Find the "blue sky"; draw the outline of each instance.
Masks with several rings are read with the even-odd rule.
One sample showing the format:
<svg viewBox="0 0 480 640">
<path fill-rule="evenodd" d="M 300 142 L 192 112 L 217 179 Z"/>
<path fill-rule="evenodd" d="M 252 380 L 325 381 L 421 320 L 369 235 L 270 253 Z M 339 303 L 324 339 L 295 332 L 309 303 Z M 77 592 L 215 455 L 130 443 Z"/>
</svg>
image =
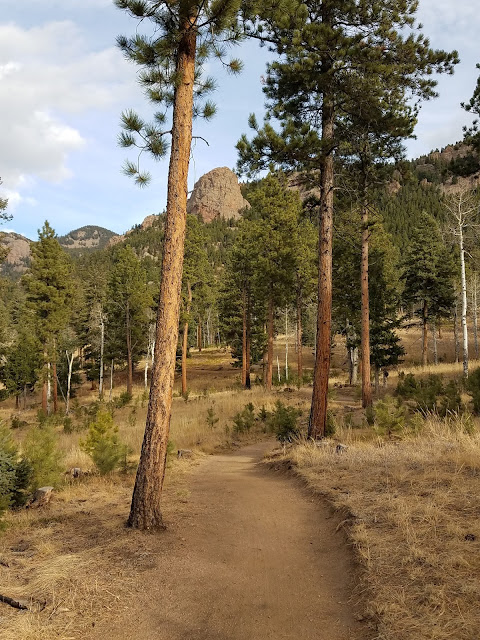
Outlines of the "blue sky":
<svg viewBox="0 0 480 640">
<path fill-rule="evenodd" d="M 15 218 L 5 226 L 35 240 L 37 229 L 48 219 L 59 235 L 86 224 L 100 225 L 117 232 L 125 231 L 148 215 L 162 211 L 166 201 L 167 160 L 149 166 L 154 178 L 148 189 L 140 190 L 121 173 L 121 166 L 128 154 L 116 144 L 121 110 L 132 107 L 146 115 L 150 111 L 136 82 L 136 68 L 124 60 L 115 45 L 116 35 L 134 33 L 136 23 L 107 0 L 0 0 L 0 122 L 2 142 L 0 152 L 1 194 L 10 198 L 9 210 Z M 416 132 L 417 140 L 408 142 L 408 154 L 413 157 L 461 138 L 462 125 L 470 121 L 458 103 L 471 97 L 477 77 L 476 62 L 480 62 L 478 43 L 480 15 L 474 0 L 420 0 L 419 17 L 433 47 L 459 50 L 461 61 L 454 76 L 439 78 L 440 98 L 423 106 Z M 208 140 L 209 146 L 198 140 L 192 152 L 190 188 L 202 174 L 220 165 L 234 168 L 236 161 L 235 143 L 247 127 L 247 116 L 252 111 L 261 116 L 263 104 L 260 79 L 264 72 L 267 53 L 252 42 L 235 52 L 244 62 L 245 68 L 241 76 L 233 78 L 213 66 L 210 71 L 217 78 L 219 87 L 214 97 L 219 113 L 210 123 L 199 123 L 195 132 Z"/>
</svg>

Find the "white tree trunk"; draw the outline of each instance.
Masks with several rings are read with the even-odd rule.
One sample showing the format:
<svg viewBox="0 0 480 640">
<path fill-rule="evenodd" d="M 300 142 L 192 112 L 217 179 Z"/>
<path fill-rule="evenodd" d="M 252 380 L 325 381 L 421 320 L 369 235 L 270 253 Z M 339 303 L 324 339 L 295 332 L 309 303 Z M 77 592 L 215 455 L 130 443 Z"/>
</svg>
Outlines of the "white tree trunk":
<svg viewBox="0 0 480 640">
<path fill-rule="evenodd" d="M 461 319 L 462 327 L 463 351 L 463 374 L 466 379 L 468 376 L 468 339 L 467 316 L 467 289 L 466 284 L 465 261 L 465 255 L 463 243 L 463 229 L 462 225 L 459 225 L 459 244 L 460 252 L 461 274 L 462 302 L 462 315 Z"/>
<path fill-rule="evenodd" d="M 280 367 L 279 358 L 277 354 L 277 373 L 278 381 L 280 384 L 281 378 Z"/>
<path fill-rule="evenodd" d="M 478 332 L 478 322 L 477 299 L 477 274 L 475 273 L 473 278 L 472 289 L 472 311 L 473 319 L 474 337 L 475 353 L 475 357 L 478 361 L 479 355 Z"/>
<path fill-rule="evenodd" d="M 71 381 L 73 369 L 74 354 L 69 355 L 68 351 L 65 351 L 66 354 L 68 365 L 67 392 L 66 397 L 66 407 L 65 412 L 67 416 L 69 413 L 70 400 L 71 390 Z"/>
</svg>

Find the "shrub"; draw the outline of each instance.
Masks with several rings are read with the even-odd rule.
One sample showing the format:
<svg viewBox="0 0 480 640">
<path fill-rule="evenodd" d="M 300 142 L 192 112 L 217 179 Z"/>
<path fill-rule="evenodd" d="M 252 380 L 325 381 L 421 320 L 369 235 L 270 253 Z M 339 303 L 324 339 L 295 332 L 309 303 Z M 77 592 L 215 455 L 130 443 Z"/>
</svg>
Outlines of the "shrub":
<svg viewBox="0 0 480 640">
<path fill-rule="evenodd" d="M 301 434 L 297 425 L 298 419 L 301 415 L 301 411 L 300 410 L 290 406 L 285 406 L 279 399 L 275 404 L 275 409 L 271 414 L 268 421 L 271 429 L 275 434 L 277 439 L 281 442 L 290 442 L 296 438 Z"/>
<path fill-rule="evenodd" d="M 132 400 L 132 394 L 126 391 L 125 391 L 121 393 L 119 397 L 115 398 L 114 402 L 115 408 L 119 409 L 124 407 L 128 405 Z"/>
<path fill-rule="evenodd" d="M 1 424 L 0 429 L 0 517 L 7 508 L 23 506 L 27 500 L 32 471 L 28 461 L 24 459 L 18 460 L 18 451 L 6 426 Z"/>
<path fill-rule="evenodd" d="M 258 414 L 258 420 L 262 422 L 262 423 L 266 423 L 267 422 L 270 415 L 271 415 L 269 411 L 266 410 L 265 406 L 262 406 L 259 411 Z"/>
<path fill-rule="evenodd" d="M 465 383 L 465 386 L 468 394 L 472 397 L 473 405 L 473 411 L 475 415 L 480 415 L 480 367 L 471 372 Z"/>
<path fill-rule="evenodd" d="M 325 433 L 325 437 L 331 437 L 335 434 L 337 425 L 335 415 L 331 410 L 327 411 L 327 416 Z"/>
<path fill-rule="evenodd" d="M 239 412 L 233 417 L 233 421 L 234 425 L 233 430 L 236 433 L 242 433 L 249 432 L 253 426 L 255 422 L 254 406 L 252 403 L 248 403 L 241 412 Z"/>
<path fill-rule="evenodd" d="M 109 411 L 102 410 L 98 412 L 96 420 L 90 424 L 88 434 L 86 439 L 80 443 L 81 448 L 91 457 L 100 474 L 104 475 L 113 471 L 117 468 L 122 465 L 126 466 L 126 458 L 128 451 L 127 446 L 120 441 L 118 434 L 118 428 L 114 425 L 112 416 Z"/>
<path fill-rule="evenodd" d="M 63 424 L 64 430 L 65 433 L 69 434 L 73 432 L 73 422 L 71 417 L 69 416 L 65 416 Z"/>
<path fill-rule="evenodd" d="M 387 396 L 382 400 L 377 403 L 374 410 L 375 414 L 375 429 L 382 435 L 387 435 L 390 437 L 395 434 L 402 433 L 405 427 L 405 412 L 404 408 L 395 403 L 393 398 Z"/>
<path fill-rule="evenodd" d="M 27 422 L 23 420 L 17 415 L 12 415 L 11 418 L 11 428 L 14 429 L 18 429 L 27 426 L 28 424 Z"/>
<path fill-rule="evenodd" d="M 24 457 L 31 467 L 32 471 L 30 486 L 32 490 L 48 485 L 56 486 L 59 484 L 61 471 L 61 456 L 57 446 L 56 436 L 52 426 L 46 424 L 44 427 L 36 426 L 29 431 L 24 443 Z"/>
<path fill-rule="evenodd" d="M 208 409 L 207 410 L 206 422 L 210 429 L 214 429 L 215 425 L 219 422 L 219 418 L 216 415 L 213 406 Z"/>
</svg>

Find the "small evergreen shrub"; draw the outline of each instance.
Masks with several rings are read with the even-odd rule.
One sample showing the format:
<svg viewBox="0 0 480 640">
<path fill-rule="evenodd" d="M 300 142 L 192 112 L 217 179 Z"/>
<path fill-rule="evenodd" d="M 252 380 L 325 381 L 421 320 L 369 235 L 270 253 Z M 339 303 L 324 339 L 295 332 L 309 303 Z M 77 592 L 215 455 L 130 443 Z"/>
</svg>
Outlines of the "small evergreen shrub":
<svg viewBox="0 0 480 640">
<path fill-rule="evenodd" d="M 65 416 L 63 423 L 64 433 L 68 434 L 72 433 L 74 431 L 72 418 L 69 416 Z"/>
<path fill-rule="evenodd" d="M 126 391 L 125 391 L 121 393 L 119 397 L 115 398 L 114 402 L 115 408 L 121 409 L 122 408 L 128 405 L 132 400 L 132 394 Z"/>
<path fill-rule="evenodd" d="M 255 423 L 255 419 L 254 406 L 252 403 L 248 403 L 241 412 L 238 412 L 233 418 L 233 424 L 234 422 L 233 431 L 236 433 L 244 433 L 249 432 Z"/>
<path fill-rule="evenodd" d="M 325 437 L 332 437 L 336 432 L 336 427 L 337 427 L 335 415 L 332 411 L 328 410 L 327 412 L 327 416 L 325 433 Z"/>
<path fill-rule="evenodd" d="M 262 406 L 259 411 L 257 416 L 259 421 L 265 424 L 268 420 L 270 416 L 270 412 L 266 410 L 265 406 Z"/>
<path fill-rule="evenodd" d="M 298 426 L 298 419 L 301 415 L 301 411 L 293 407 L 284 405 L 279 399 L 275 404 L 275 408 L 269 417 L 268 422 L 271 429 L 275 434 L 277 439 L 281 442 L 290 442 L 299 437 L 300 433 Z"/>
<path fill-rule="evenodd" d="M 104 410 L 100 410 L 95 421 L 91 423 L 88 431 L 87 438 L 80 443 L 81 449 L 87 453 L 92 459 L 100 474 L 105 475 L 112 472 L 121 466 L 126 467 L 126 459 L 128 452 L 127 446 L 120 441 L 118 434 L 118 429 L 114 424 L 110 412 Z"/>
<path fill-rule="evenodd" d="M 471 396 L 473 403 L 473 411 L 475 415 L 480 415 L 480 367 L 471 372 L 465 383 L 465 386 L 468 394 Z"/>
<path fill-rule="evenodd" d="M 27 426 L 28 423 L 20 418 L 18 415 L 12 415 L 11 418 L 11 428 L 14 429 L 18 429 Z"/>
<path fill-rule="evenodd" d="M 404 431 L 406 421 L 404 408 L 394 401 L 392 397 L 387 396 L 381 401 L 377 402 L 374 409 L 375 419 L 375 429 L 379 434 L 388 436 L 389 437 L 400 434 Z"/>
<path fill-rule="evenodd" d="M 44 426 L 36 426 L 29 431 L 24 443 L 24 457 L 31 467 L 32 471 L 30 486 L 33 491 L 42 486 L 58 486 L 60 479 L 62 470 L 61 463 L 61 455 L 58 449 L 56 435 L 52 426 L 46 423 Z"/>
</svg>

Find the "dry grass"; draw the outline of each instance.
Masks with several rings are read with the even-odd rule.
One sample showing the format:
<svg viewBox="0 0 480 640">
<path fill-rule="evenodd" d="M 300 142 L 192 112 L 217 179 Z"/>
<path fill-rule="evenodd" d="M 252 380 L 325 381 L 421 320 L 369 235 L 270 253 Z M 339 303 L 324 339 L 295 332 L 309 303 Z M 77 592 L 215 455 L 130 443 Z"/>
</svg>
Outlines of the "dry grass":
<svg viewBox="0 0 480 640">
<path fill-rule="evenodd" d="M 457 419 L 443 420 L 430 416 L 421 435 L 400 442 L 358 441 L 352 431 L 341 433 L 342 440 L 350 440 L 346 453 L 336 454 L 334 445 L 321 447 L 306 443 L 293 448 L 286 454 L 309 484 L 327 497 L 337 508 L 347 510 L 348 530 L 363 568 L 363 595 L 376 640 L 477 640 L 480 636 L 480 507 L 480 435 L 466 435 Z"/>
</svg>

